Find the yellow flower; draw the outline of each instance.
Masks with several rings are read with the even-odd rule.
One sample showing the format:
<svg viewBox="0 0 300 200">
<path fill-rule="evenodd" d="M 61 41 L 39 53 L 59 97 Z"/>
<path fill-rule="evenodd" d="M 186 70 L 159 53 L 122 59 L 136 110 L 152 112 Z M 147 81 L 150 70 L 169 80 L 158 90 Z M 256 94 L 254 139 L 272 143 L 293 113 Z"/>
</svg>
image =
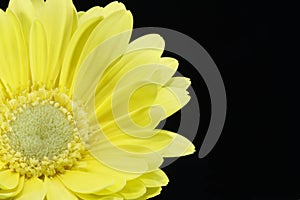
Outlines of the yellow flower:
<svg viewBox="0 0 300 200">
<path fill-rule="evenodd" d="M 190 84 L 189 79 L 182 77 L 173 77 L 178 65 L 177 61 L 172 58 L 161 57 L 164 47 L 164 40 L 156 34 L 146 35 L 129 43 L 133 21 L 131 13 L 120 3 L 114 2 L 104 7 L 95 7 L 85 12 L 77 12 L 71 0 L 11 0 L 6 11 L 0 10 L 0 160 L 0 199 L 59 200 L 70 200 L 77 199 L 92 200 L 147 199 L 159 194 L 162 186 L 168 184 L 168 178 L 160 168 L 164 157 L 176 157 L 194 153 L 194 146 L 184 137 L 168 131 L 155 129 L 159 122 L 182 108 L 189 100 L 187 89 Z"/>
</svg>

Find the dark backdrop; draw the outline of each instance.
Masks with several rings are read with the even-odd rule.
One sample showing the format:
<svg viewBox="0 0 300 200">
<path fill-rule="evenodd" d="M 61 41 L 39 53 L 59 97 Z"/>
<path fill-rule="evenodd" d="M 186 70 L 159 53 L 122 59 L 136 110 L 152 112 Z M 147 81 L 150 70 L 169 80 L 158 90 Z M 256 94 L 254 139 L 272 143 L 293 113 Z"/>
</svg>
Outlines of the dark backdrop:
<svg viewBox="0 0 300 200">
<path fill-rule="evenodd" d="M 228 98 L 228 110 L 226 123 L 221 138 L 211 153 L 203 159 L 199 159 L 197 155 L 209 122 L 210 111 L 209 96 L 203 80 L 193 72 L 192 66 L 183 59 L 169 53 L 164 54 L 175 56 L 180 62 L 179 72 L 191 78 L 193 87 L 201 97 L 200 101 L 201 119 L 198 135 L 194 141 L 197 150 L 196 154 L 182 158 L 164 169 L 170 178 L 170 182 L 159 197 L 153 198 L 158 200 L 187 199 L 220 200 L 226 199 L 277 200 L 295 200 L 300 198 L 300 166 L 298 160 L 299 144 L 300 140 L 297 126 L 298 122 L 299 99 L 296 95 L 298 91 L 298 66 L 297 57 L 296 29 L 298 25 L 296 5 L 264 1 L 248 1 L 202 0 L 198 1 L 150 0 L 123 0 L 127 8 L 131 10 L 134 16 L 134 27 L 141 27 L 151 26 L 170 28 L 186 34 L 198 41 L 208 52 L 214 60 L 218 67 L 224 80 Z M 103 0 L 83 1 L 75 0 L 75 4 L 79 10 L 85 10 L 96 5 L 104 6 L 111 1 Z M 176 132 L 180 118 L 180 112 L 173 116 L 167 121 L 166 128 Z"/>
</svg>

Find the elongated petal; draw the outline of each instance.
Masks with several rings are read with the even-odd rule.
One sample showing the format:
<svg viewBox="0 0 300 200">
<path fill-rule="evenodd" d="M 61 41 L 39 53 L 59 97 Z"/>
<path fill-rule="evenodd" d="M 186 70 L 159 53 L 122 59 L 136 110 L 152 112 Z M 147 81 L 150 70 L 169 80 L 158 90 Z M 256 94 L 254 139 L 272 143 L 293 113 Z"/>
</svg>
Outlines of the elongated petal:
<svg viewBox="0 0 300 200">
<path fill-rule="evenodd" d="M 26 42 L 28 45 L 28 41 L 30 32 L 31 25 L 34 20 L 36 17 L 36 8 L 34 3 L 38 1 L 26 0 L 10 0 L 8 8 L 10 10 L 16 15 L 22 25 L 22 29 L 24 34 L 24 37 L 26 38 Z"/>
<path fill-rule="evenodd" d="M 165 186 L 167 185 L 169 181 L 168 178 L 165 173 L 161 170 L 158 170 L 144 174 L 140 177 L 139 178 L 144 184 L 147 187 L 152 187 Z"/>
<path fill-rule="evenodd" d="M 126 51 L 120 60 L 112 65 L 106 70 L 99 83 L 97 90 L 96 104 L 96 108 L 100 103 L 110 95 L 113 89 L 120 79 L 125 74 L 130 71 L 140 66 L 157 63 L 159 60 L 164 48 L 164 40 L 158 35 L 154 34 L 150 34 L 139 38 L 135 40 L 129 44 Z"/>
<path fill-rule="evenodd" d="M 131 32 L 124 32 L 124 33 L 117 35 L 102 43 L 93 50 L 89 55 L 81 66 L 77 76 L 74 80 L 73 97 L 78 100 L 80 96 L 80 101 L 86 104 L 86 105 L 93 106 L 94 102 L 94 97 L 96 89 L 97 84 L 99 79 L 105 70 L 109 65 L 111 63 L 115 60 L 124 52 L 130 37 Z M 91 116 L 94 115 L 94 109 L 87 111 Z"/>
<path fill-rule="evenodd" d="M 60 77 L 59 83 L 61 87 L 66 87 L 70 88 L 71 87 L 72 79 L 76 74 L 79 63 L 79 59 L 85 44 L 88 38 L 91 33 L 95 28 L 103 19 L 104 18 L 100 15 L 90 19 L 79 25 L 78 29 L 75 32 L 71 39 L 64 58 L 62 67 Z"/>
<path fill-rule="evenodd" d="M 71 170 L 72 171 L 67 171 L 62 175 L 58 176 L 61 182 L 69 189 L 74 192 L 81 193 L 94 193 L 99 191 L 113 184 L 113 181 L 110 179 L 106 179 L 103 177 L 99 176 L 99 174 L 94 173 L 90 173 L 81 171 L 77 171 Z"/>
<path fill-rule="evenodd" d="M 156 187 L 152 188 L 147 188 L 147 190 L 145 194 L 141 197 L 135 200 L 145 200 L 156 196 L 160 194 L 162 189 L 161 187 Z"/>
<path fill-rule="evenodd" d="M 71 0 L 63 0 L 65 1 L 57 0 L 47 0 L 42 8 L 39 13 L 39 18 L 44 26 L 47 37 L 47 50 L 49 58 L 47 65 L 46 72 L 48 76 L 46 78 L 46 83 L 49 88 L 52 88 L 61 69 L 62 62 L 66 49 L 68 43 L 71 37 L 72 33 L 74 20 L 78 20 L 73 16 L 74 8 Z M 53 16 L 50 19 L 49 16 Z M 55 13 L 55 15 L 52 14 Z"/>
<path fill-rule="evenodd" d="M 114 196 L 108 196 L 106 197 L 102 197 L 98 199 L 100 200 L 123 200 L 123 198 L 122 197 Z"/>
<path fill-rule="evenodd" d="M 25 89 L 28 85 L 29 72 L 28 59 L 28 54 L 24 39 L 23 33 L 19 22 L 15 15 L 9 9 L 5 14 L 1 9 L 0 14 L 0 61 L 0 74 L 1 80 L 7 92 L 11 95 L 21 89 Z"/>
<path fill-rule="evenodd" d="M 119 181 L 123 182 L 123 178 L 125 180 L 131 180 L 136 178 L 140 176 L 142 174 L 136 173 L 132 173 L 120 171 L 114 169 L 108 166 L 107 166 L 100 162 L 90 155 L 87 155 L 81 162 L 83 165 L 84 163 L 84 170 L 89 171 L 87 172 L 102 174 L 111 177 L 115 179 L 122 179 Z M 116 183 L 116 180 L 115 181 Z"/>
<path fill-rule="evenodd" d="M 47 191 L 47 200 L 77 200 L 78 198 L 67 189 L 57 178 L 51 178 L 45 177 L 45 184 Z"/>
<path fill-rule="evenodd" d="M 33 177 L 25 181 L 23 190 L 22 191 L 16 198 L 16 200 L 29 200 L 38 199 L 36 200 L 44 199 L 44 198 L 46 194 L 46 190 L 43 181 L 38 178 L 34 177 Z"/>
<path fill-rule="evenodd" d="M 173 136 L 168 134 L 164 131 L 157 130 L 153 130 L 152 137 L 143 138 L 141 137 L 139 138 L 130 136 L 122 132 L 116 133 L 116 135 L 112 137 L 109 138 L 109 141 L 118 146 L 123 146 L 124 149 L 126 145 L 131 145 L 143 147 L 147 147 L 150 151 L 159 151 L 166 147 L 172 142 L 173 138 Z M 142 135 L 142 134 L 143 133 L 139 134 Z"/>
<path fill-rule="evenodd" d="M 161 149 L 161 154 L 165 157 L 177 157 L 191 154 L 195 152 L 195 146 L 186 138 L 179 134 L 174 133 L 166 131 L 164 131 L 164 132 L 172 137 L 173 137 L 173 139 L 172 141 L 167 147 L 162 150 Z"/>
<path fill-rule="evenodd" d="M 129 145 L 127 147 L 130 151 L 125 151 L 125 150 L 116 146 L 111 143 L 99 132 L 98 134 L 97 132 L 98 138 L 95 138 L 90 141 L 87 146 L 90 153 L 98 160 L 108 166 L 116 170 L 131 173 L 144 173 L 158 168 L 163 162 L 161 154 L 157 152 L 145 151 L 146 147 L 142 147 Z M 135 150 L 131 150 L 132 148 Z"/>
<path fill-rule="evenodd" d="M 131 13 L 125 10 L 121 10 L 111 14 L 99 22 L 93 29 L 88 31 L 85 35 L 81 35 L 80 44 L 79 41 L 72 41 L 71 45 L 77 48 L 76 51 L 80 52 L 80 55 L 71 58 L 67 57 L 70 61 L 65 61 L 64 64 L 60 79 L 61 83 L 67 86 L 72 90 L 74 86 L 74 79 L 76 78 L 76 74 L 85 71 L 81 68 L 81 72 L 78 72 L 80 66 L 90 55 L 93 50 L 99 45 L 103 42 L 107 40 L 112 40 L 116 41 L 115 39 L 111 39 L 112 37 L 119 38 L 115 35 L 119 35 L 125 31 L 127 32 L 132 29 L 132 17 Z M 101 52 L 111 53 L 110 49 L 114 48 L 114 49 L 117 54 L 119 46 L 114 45 L 110 42 L 109 46 Z M 101 62 L 101 58 L 99 58 L 93 62 L 96 62 L 90 65 L 96 67 L 94 68 L 101 66 L 106 63 L 99 63 L 99 59 Z M 128 44 L 129 39 L 124 38 L 120 42 L 124 41 Z M 74 52 L 74 47 L 67 50 Z M 127 44 L 126 45 L 122 51 L 125 51 Z M 75 77 L 70 79 L 70 75 Z M 103 68 L 109 64 L 108 62 Z M 108 58 L 110 56 L 105 54 Z M 71 70 L 68 68 L 74 68 Z M 79 44 L 74 44 L 77 42 Z M 130 37 L 130 34 L 127 36 Z M 99 73 L 96 75 L 100 75 Z M 69 62 L 72 61 L 72 63 Z"/>
<path fill-rule="evenodd" d="M 0 171 L 0 189 L 9 190 L 9 189 L 13 189 L 17 187 L 19 182 L 19 174 L 11 171 L 12 170 L 3 170 L 5 171 Z"/>
<path fill-rule="evenodd" d="M 158 91 L 158 94 L 155 103 L 161 106 L 164 110 L 166 114 L 163 118 L 166 118 L 173 114 L 187 104 L 190 99 L 190 97 L 187 92 L 186 89 L 190 84 L 190 80 L 186 78 L 182 77 L 174 77 L 163 87 Z"/>
<path fill-rule="evenodd" d="M 145 185 L 139 180 L 131 180 L 133 181 L 128 181 L 125 188 L 119 193 L 126 199 L 136 199 L 140 197 L 145 194 L 147 190 L 146 189 Z"/>
<path fill-rule="evenodd" d="M 47 69 L 46 70 L 48 57 L 47 54 L 47 40 L 45 30 L 43 26 L 39 21 L 35 21 L 31 26 L 29 42 L 30 65 L 30 69 L 31 73 L 32 81 L 34 84 L 38 84 L 42 85 L 44 83 L 45 79 L 48 74 L 46 73 Z"/>
<path fill-rule="evenodd" d="M 104 196 L 93 194 L 81 194 L 77 193 L 77 195 L 80 199 L 85 200 L 123 200 L 123 198 L 119 195 L 116 194 L 112 195 L 104 195 Z"/>
<path fill-rule="evenodd" d="M 8 190 L 0 190 L 0 199 L 8 199 L 12 197 L 14 197 L 20 193 L 23 189 L 24 185 L 24 180 L 25 180 L 24 176 L 21 176 L 19 180 L 18 186 L 16 188 Z"/>
</svg>

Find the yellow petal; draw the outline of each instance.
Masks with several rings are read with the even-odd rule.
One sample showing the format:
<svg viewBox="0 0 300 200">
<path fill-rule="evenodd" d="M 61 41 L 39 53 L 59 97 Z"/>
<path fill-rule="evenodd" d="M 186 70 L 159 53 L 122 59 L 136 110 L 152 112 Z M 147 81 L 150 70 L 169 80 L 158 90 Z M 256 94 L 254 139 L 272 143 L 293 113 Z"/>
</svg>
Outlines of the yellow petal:
<svg viewBox="0 0 300 200">
<path fill-rule="evenodd" d="M 128 173 L 116 170 L 108 166 L 107 166 L 100 162 L 90 155 L 88 155 L 80 162 L 84 164 L 84 170 L 89 171 L 87 172 L 102 174 L 110 177 L 114 179 L 114 182 L 123 182 L 123 179 L 127 180 L 131 180 L 136 178 L 140 176 L 140 174 L 138 173 Z M 106 188 L 110 188 L 110 185 L 109 187 Z"/>
<path fill-rule="evenodd" d="M 71 0 L 63 0 L 65 1 L 57 0 L 47 0 L 43 5 L 41 9 L 39 10 L 38 17 L 43 25 L 47 36 L 47 51 L 49 59 L 48 59 L 46 75 L 47 73 L 46 80 L 45 79 L 48 89 L 54 86 L 57 77 L 60 71 L 65 52 L 70 39 L 72 35 L 74 20 L 77 20 L 77 18 L 74 18 L 74 7 Z"/>
<path fill-rule="evenodd" d="M 91 109 L 86 111 L 92 116 L 94 115 L 94 111 L 93 106 L 96 87 L 99 79 L 107 67 L 114 61 L 123 54 L 125 50 L 129 40 L 131 32 L 125 32 L 109 39 L 102 43 L 93 50 L 84 61 L 79 70 L 77 76 L 74 80 L 73 96 L 75 100 L 80 99 L 80 101 L 87 105 Z"/>
<path fill-rule="evenodd" d="M 61 71 L 59 83 L 61 87 L 65 87 L 70 88 L 71 86 L 73 76 L 74 76 L 77 69 L 76 66 L 77 66 L 81 63 L 78 63 L 82 50 L 89 36 L 96 26 L 100 23 L 103 18 L 102 16 L 98 16 L 100 17 L 95 17 L 90 19 L 79 25 L 78 29 L 75 31 L 71 39 L 66 52 Z M 86 14 L 82 15 L 85 16 Z"/>
<path fill-rule="evenodd" d="M 80 198 L 78 199 L 85 200 L 99 200 L 100 198 L 100 196 L 99 195 L 91 194 L 86 194 L 76 193 L 76 195 Z"/>
<path fill-rule="evenodd" d="M 165 44 L 164 40 L 163 39 L 160 35 L 156 34 L 147 34 L 136 39 L 130 43 L 127 49 L 126 53 L 130 53 L 142 50 L 147 50 L 151 49 L 153 50 L 157 50 L 161 52 L 164 50 Z"/>
<path fill-rule="evenodd" d="M 173 58 L 167 57 L 162 57 L 156 65 L 156 70 L 153 74 L 151 78 L 151 81 L 160 85 L 164 85 L 166 83 L 170 80 L 177 70 L 179 64 L 177 60 Z"/>
<path fill-rule="evenodd" d="M 13 189 L 17 187 L 19 182 L 19 174 L 11 171 L 12 170 L 3 170 L 5 171 L 0 171 L 0 189 L 8 190 Z"/>
<path fill-rule="evenodd" d="M 104 9 L 102 7 L 96 6 L 91 8 L 85 12 L 82 12 L 82 11 L 78 13 L 78 29 L 77 31 L 81 29 L 81 27 L 89 21 L 101 18 L 104 18 Z"/>
<path fill-rule="evenodd" d="M 12 0 L 9 5 L 9 9 L 11 9 L 16 15 L 22 25 L 25 38 L 30 38 L 30 32 L 31 26 L 36 19 L 40 21 L 43 26 L 45 30 L 47 43 L 47 57 L 52 59 L 47 59 L 47 66 L 44 66 L 46 70 L 45 72 L 47 76 L 40 79 L 45 78 L 44 81 L 48 87 L 53 87 L 61 68 L 62 62 L 67 45 L 71 37 L 73 32 L 77 25 L 77 16 L 75 12 L 74 7 L 71 0 L 47 0 L 46 2 L 39 0 L 24 0 Z"/>
<path fill-rule="evenodd" d="M 83 60 L 84 60 L 89 53 L 97 46 L 101 43 L 115 35 L 117 35 L 125 31 L 128 31 L 132 29 L 133 20 L 130 12 L 122 9 L 122 10 L 113 13 L 107 17 L 102 20 L 100 24 L 96 27 L 95 28 L 89 37 L 81 55 Z"/>
<path fill-rule="evenodd" d="M 131 180 L 133 181 L 128 181 L 125 188 L 119 193 L 126 199 L 136 199 L 140 197 L 146 193 L 146 188 L 144 184 L 139 180 Z"/>
<path fill-rule="evenodd" d="M 144 153 L 151 152 L 158 152 L 164 157 L 177 157 L 191 154 L 195 152 L 195 148 L 193 144 L 186 138 L 179 134 L 164 130 L 153 130 L 152 133 L 153 136 L 145 138 L 140 137 L 140 138 L 130 136 L 123 132 L 119 130 L 115 135 L 108 138 L 110 142 L 125 151 L 136 151 L 136 153 L 141 153 L 141 149 L 130 148 L 130 145 L 135 146 L 142 147 L 146 148 Z M 138 133 L 135 134 L 138 135 Z"/>
<path fill-rule="evenodd" d="M 93 143 L 89 142 L 88 151 L 98 160 L 103 163 L 107 166 L 119 171 L 131 173 L 142 173 L 153 170 L 160 166 L 163 161 L 161 155 L 157 152 L 145 151 L 145 147 L 132 146 L 128 147 L 129 151 L 125 151 L 109 142 L 104 136 L 99 133 L 97 138 L 93 138 L 97 140 Z M 105 144 L 102 142 L 106 140 Z M 135 150 L 131 150 L 132 147 Z"/>
<path fill-rule="evenodd" d="M 126 30 L 130 30 L 132 27 L 132 20 L 128 12 L 125 12 L 125 8 L 123 4 L 117 3 L 119 9 L 113 9 L 109 6 L 104 8 L 98 7 L 94 7 L 90 9 L 86 12 L 81 14 L 78 24 L 78 28 L 74 34 L 68 48 L 64 61 L 60 78 L 60 85 L 65 86 L 71 88 L 72 81 L 71 77 L 75 76 L 79 66 L 91 51 L 94 48 L 102 42 L 109 38 Z M 122 23 L 126 27 L 120 27 L 115 23 Z M 117 29 L 105 28 L 109 24 Z M 91 46 L 87 49 L 86 45 Z M 106 37 L 103 32 L 108 35 Z M 83 55 L 83 50 L 86 52 Z"/>
<path fill-rule="evenodd" d="M 120 87 L 113 91 L 113 96 L 109 99 L 101 106 L 103 114 L 104 115 L 98 116 L 99 123 L 103 130 L 104 134 L 109 133 L 106 129 L 114 128 L 108 126 L 114 126 L 120 129 L 130 135 L 134 137 L 149 137 L 152 135 L 146 135 L 152 130 L 159 124 L 161 120 L 165 115 L 164 110 L 158 105 L 154 105 L 149 108 L 141 108 L 141 109 L 131 113 L 129 111 L 129 104 L 132 91 L 133 92 L 148 82 L 138 81 L 126 86 L 120 83 Z M 147 104 L 150 102 L 145 99 L 144 103 Z M 156 86 L 155 86 L 152 87 L 154 91 Z M 139 124 L 135 123 L 135 121 L 141 123 Z M 142 135 L 137 135 L 141 133 L 145 133 Z M 140 119 L 146 117 L 146 119 Z M 133 80 L 125 78 L 128 80 Z"/>
<path fill-rule="evenodd" d="M 32 199 L 40 200 L 44 199 L 44 198 L 46 194 L 46 190 L 43 181 L 38 178 L 34 177 L 31 178 L 25 181 L 24 187 L 22 191 L 16 198 L 16 200 L 34 200 Z"/>
<path fill-rule="evenodd" d="M 100 200 L 123 200 L 123 198 L 122 197 L 114 196 L 105 196 L 107 197 L 102 197 L 98 199 Z"/>
<path fill-rule="evenodd" d="M 129 41 L 130 33 L 132 26 L 132 16 L 130 12 L 122 10 L 112 14 L 105 18 L 91 31 L 89 35 L 86 35 L 84 41 L 86 41 L 82 49 L 79 57 L 75 63 L 72 63 L 76 65 L 70 65 L 70 63 L 65 63 L 64 68 L 74 68 L 71 75 L 74 76 L 70 83 L 69 81 L 66 86 L 71 88 L 72 92 L 75 83 L 74 82 L 78 80 L 75 78 L 77 74 L 85 73 L 86 71 L 95 73 L 92 68 L 86 69 L 81 64 L 86 65 L 89 58 L 89 67 L 93 67 L 99 71 L 92 76 L 101 75 L 101 71 L 97 68 L 104 70 L 110 62 L 106 63 L 108 61 L 112 61 L 120 56 L 119 51 L 120 49 L 122 54 L 125 50 Z M 70 79 L 69 73 L 62 73 L 61 81 L 66 82 L 66 75 Z M 93 77 L 86 76 L 90 81 L 93 80 Z M 95 54 L 95 52 L 99 52 L 100 50 L 102 54 Z M 99 80 L 94 78 L 94 82 Z M 94 50 L 97 48 L 99 50 Z M 105 40 L 105 44 L 103 44 Z M 117 43 L 113 42 L 117 41 Z"/>
<path fill-rule="evenodd" d="M 126 52 L 118 62 L 110 66 L 105 73 L 101 79 L 98 86 L 97 95 L 99 95 L 99 102 L 109 94 L 110 95 L 114 87 L 118 81 L 123 75 L 137 67 L 147 64 L 155 63 L 159 60 L 164 48 L 164 42 L 160 36 L 154 34 L 150 34 L 139 38 L 130 43 L 127 48 Z"/>
<path fill-rule="evenodd" d="M 109 141 L 118 146 L 131 145 L 143 147 L 147 147 L 151 151 L 159 151 L 166 147 L 172 142 L 173 138 L 171 135 L 167 134 L 164 131 L 156 130 L 151 131 L 153 132 L 152 137 L 142 138 L 133 137 L 126 134 L 122 132 L 116 133 L 116 135 L 112 137 L 109 137 Z"/>
<path fill-rule="evenodd" d="M 22 191 L 24 184 L 24 180 L 25 180 L 24 176 L 21 176 L 19 180 L 18 187 L 14 189 L 8 190 L 0 190 L 0 199 L 7 199 L 13 197 L 17 195 Z"/>
<path fill-rule="evenodd" d="M 61 175 L 58 175 L 58 177 L 67 188 L 74 192 L 86 194 L 87 193 L 94 193 L 100 191 L 105 188 L 113 184 L 113 182 L 111 179 L 107 179 L 103 177 L 96 173 L 92 173 L 80 171 L 70 170 Z"/>
<path fill-rule="evenodd" d="M 123 200 L 123 198 L 119 195 L 113 194 L 115 195 L 107 195 L 103 196 L 92 194 L 81 194 L 77 193 L 77 195 L 80 199 L 85 200 Z"/>
<path fill-rule="evenodd" d="M 128 111 L 131 112 L 140 108 L 143 107 L 152 105 L 154 100 L 155 100 L 157 94 L 158 86 L 154 84 L 148 84 L 136 89 L 135 92 L 134 90 L 130 98 L 129 104 L 128 107 L 129 107 Z"/>
<path fill-rule="evenodd" d="M 33 2 L 37 2 L 36 1 L 28 0 L 10 0 L 9 3 L 8 9 L 12 11 L 17 17 L 22 25 L 24 36 L 28 44 L 28 41 L 30 30 L 31 25 L 33 21 L 36 17 L 36 9 Z"/>
<path fill-rule="evenodd" d="M 45 184 L 47 191 L 47 200 L 77 200 L 78 198 L 67 189 L 57 178 L 51 178 L 45 177 Z"/>
<path fill-rule="evenodd" d="M 158 91 L 158 95 L 154 103 L 160 105 L 164 110 L 166 114 L 163 118 L 166 118 L 173 114 L 187 104 L 190 99 L 190 97 L 187 92 L 186 89 L 190 84 L 190 80 L 184 77 L 174 77 L 163 87 Z"/>
<path fill-rule="evenodd" d="M 45 30 L 43 26 L 39 21 L 35 21 L 31 26 L 29 42 L 30 65 L 32 80 L 33 83 L 38 84 L 43 84 L 45 79 L 48 74 L 46 73 L 47 61 L 48 60 L 47 53 L 47 40 Z"/>
<path fill-rule="evenodd" d="M 167 147 L 160 151 L 163 157 L 178 157 L 187 155 L 191 154 L 195 152 L 195 146 L 186 138 L 179 134 L 174 133 L 167 131 L 163 131 L 167 134 L 170 135 L 173 139 L 172 141 Z"/>
<path fill-rule="evenodd" d="M 168 184 L 169 180 L 165 173 L 161 170 L 155 170 L 157 171 L 150 172 L 142 175 L 142 176 L 138 178 L 143 182 L 146 187 L 151 187 L 166 186 Z"/>
<path fill-rule="evenodd" d="M 86 156 L 83 160 L 79 161 L 78 165 L 76 166 L 75 166 L 74 170 L 77 170 L 93 174 L 98 174 L 94 176 L 101 177 L 106 180 L 110 180 L 114 183 L 113 184 L 101 190 L 94 193 L 96 195 L 92 195 L 93 197 L 101 195 L 108 195 L 113 194 L 121 190 L 126 184 L 126 180 L 133 179 L 139 176 L 140 175 L 119 172 L 105 166 L 90 156 Z M 84 194 L 80 194 L 79 192 L 80 196 L 84 195 L 86 199 L 88 197 Z"/>
<path fill-rule="evenodd" d="M 104 9 L 105 15 L 107 16 L 115 12 L 117 12 L 121 10 L 125 10 L 126 9 L 123 3 L 115 1 L 113 2 L 112 2 L 105 6 Z"/>
<path fill-rule="evenodd" d="M 99 83 L 97 90 L 96 103 L 96 109 L 103 101 L 103 100 L 110 96 L 115 86 L 122 77 L 130 71 L 138 67 L 143 65 L 157 63 L 159 60 L 164 48 L 164 42 L 160 36 L 153 34 L 147 35 L 139 38 L 130 43 L 127 48 L 126 52 L 118 62 L 110 66 L 105 72 Z"/>
<path fill-rule="evenodd" d="M 10 94 L 14 93 L 21 89 L 25 89 L 28 84 L 29 77 L 28 54 L 26 45 L 21 27 L 19 22 L 15 15 L 8 9 L 5 14 L 1 9 L 0 14 L 0 66 L 0 70 L 1 80 L 3 84 L 7 90 Z"/>
<path fill-rule="evenodd" d="M 99 192 L 98 192 L 94 194 L 101 195 L 108 195 L 113 194 L 117 192 L 118 192 L 123 189 L 126 184 L 126 178 L 125 180 L 122 176 L 122 178 L 114 178 L 114 184 L 104 189 Z"/>
<path fill-rule="evenodd" d="M 145 200 L 156 196 L 160 194 L 162 189 L 161 187 L 156 187 L 152 188 L 147 188 L 147 190 L 145 194 L 141 197 L 135 200 Z"/>
</svg>

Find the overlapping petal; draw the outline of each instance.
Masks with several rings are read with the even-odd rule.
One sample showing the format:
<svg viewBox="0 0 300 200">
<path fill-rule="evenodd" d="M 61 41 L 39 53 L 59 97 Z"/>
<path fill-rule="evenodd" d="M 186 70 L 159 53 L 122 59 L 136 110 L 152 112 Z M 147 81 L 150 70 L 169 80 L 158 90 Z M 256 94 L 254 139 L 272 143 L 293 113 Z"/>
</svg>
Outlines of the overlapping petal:
<svg viewBox="0 0 300 200">
<path fill-rule="evenodd" d="M 85 138 L 81 138 L 86 144 L 86 154 L 73 166 L 54 176 L 26 177 L 7 168 L 6 163 L 0 159 L 0 199 L 16 199 L 21 200 L 34 199 L 39 200 L 46 199 L 50 200 L 59 199 L 74 200 L 78 199 L 99 200 L 147 199 L 157 195 L 161 192 L 161 187 L 168 184 L 168 178 L 159 168 L 163 162 L 163 157 L 176 157 L 190 154 L 195 151 L 193 144 L 183 136 L 169 131 L 157 129 L 157 125 L 164 119 L 181 109 L 190 99 L 187 90 L 190 84 L 189 79 L 182 77 L 173 77 L 178 67 L 178 62 L 174 58 L 162 57 L 165 44 L 163 38 L 156 34 L 150 34 L 129 42 L 133 25 L 133 19 L 131 14 L 122 3 L 113 2 L 105 7 L 95 7 L 85 12 L 77 12 L 71 0 L 11 0 L 6 12 L 0 10 L 0 104 L 4 103 L 18 93 L 40 88 L 57 89 L 65 92 L 65 97 L 71 98 L 76 106 L 78 102 L 85 106 L 85 112 L 90 130 Z M 60 98 L 59 102 L 65 102 L 60 95 L 53 100 Z M 5 123 L 0 119 L 1 125 Z"/>
</svg>

